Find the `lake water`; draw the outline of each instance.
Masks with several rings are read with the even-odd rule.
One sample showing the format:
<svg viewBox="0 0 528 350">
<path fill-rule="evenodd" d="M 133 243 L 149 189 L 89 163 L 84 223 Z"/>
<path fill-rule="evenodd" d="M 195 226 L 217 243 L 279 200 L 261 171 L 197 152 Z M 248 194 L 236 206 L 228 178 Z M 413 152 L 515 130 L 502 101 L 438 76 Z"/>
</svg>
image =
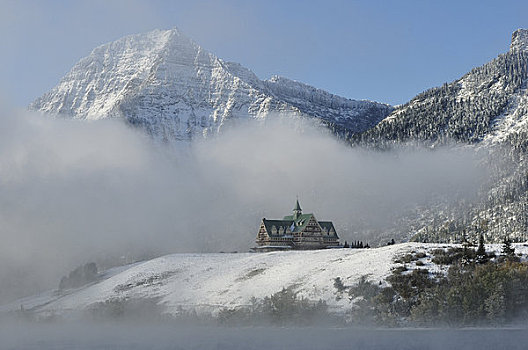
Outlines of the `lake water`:
<svg viewBox="0 0 528 350">
<path fill-rule="evenodd" d="M 199 326 L 195 327 L 164 324 L 148 325 L 112 324 L 108 323 L 96 324 L 27 324 L 0 324 L 0 349 L 123 349 L 199 349 L 232 350 L 241 349 L 254 350 L 289 349 L 295 350 L 318 349 L 392 349 L 396 350 L 455 349 L 509 349 L 528 349 L 528 329 L 521 328 L 501 329 L 396 329 L 320 328 L 286 328 L 252 327 L 244 328 Z"/>
</svg>

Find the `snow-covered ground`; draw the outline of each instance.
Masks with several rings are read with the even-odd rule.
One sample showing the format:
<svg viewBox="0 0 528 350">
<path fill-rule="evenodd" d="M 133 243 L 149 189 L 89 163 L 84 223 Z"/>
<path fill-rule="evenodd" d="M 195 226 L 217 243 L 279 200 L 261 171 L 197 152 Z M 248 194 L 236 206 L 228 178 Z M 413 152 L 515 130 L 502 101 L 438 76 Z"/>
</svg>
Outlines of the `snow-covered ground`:
<svg viewBox="0 0 528 350">
<path fill-rule="evenodd" d="M 331 311 L 343 312 L 352 305 L 347 297 L 337 299 L 337 291 L 333 284 L 336 277 L 340 277 L 345 286 L 353 285 L 365 274 L 371 282 L 386 284 L 385 279 L 391 273 L 391 269 L 404 264 L 395 262 L 408 254 L 426 253 L 419 259 L 405 264 L 408 269 L 427 268 L 432 273 L 446 271 L 448 267 L 435 265 L 431 261 L 433 249 L 452 247 L 448 244 L 404 243 L 385 247 L 366 249 L 340 249 L 259 253 L 182 254 L 169 255 L 147 261 L 112 269 L 102 273 L 98 281 L 78 289 L 61 293 L 50 291 L 34 297 L 22 299 L 0 308 L 0 312 L 19 310 L 23 308 L 44 315 L 59 314 L 86 309 L 99 302 L 118 299 L 158 298 L 168 313 L 175 314 L 181 309 L 201 312 L 214 313 L 224 308 L 234 308 L 249 304 L 252 297 L 259 299 L 273 294 L 285 288 L 291 288 L 305 298 L 326 301 Z M 522 254 L 525 260 L 528 253 L 528 245 L 515 244 L 516 252 Z M 500 252 L 500 245 L 487 245 L 487 251 Z"/>
</svg>

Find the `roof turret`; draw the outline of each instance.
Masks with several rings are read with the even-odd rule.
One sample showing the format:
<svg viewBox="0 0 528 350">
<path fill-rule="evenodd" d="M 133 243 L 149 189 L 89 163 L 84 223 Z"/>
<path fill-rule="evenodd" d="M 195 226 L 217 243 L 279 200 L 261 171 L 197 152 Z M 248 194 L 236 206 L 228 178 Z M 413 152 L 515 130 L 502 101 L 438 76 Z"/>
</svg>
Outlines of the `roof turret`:
<svg viewBox="0 0 528 350">
<path fill-rule="evenodd" d="M 295 206 L 293 210 L 293 219 L 296 220 L 302 215 L 302 210 L 299 203 L 298 198 L 295 205 Z"/>
<path fill-rule="evenodd" d="M 302 211 L 301 207 L 300 206 L 299 202 L 297 199 L 295 206 L 293 210 L 294 212 L 297 211 Z"/>
</svg>

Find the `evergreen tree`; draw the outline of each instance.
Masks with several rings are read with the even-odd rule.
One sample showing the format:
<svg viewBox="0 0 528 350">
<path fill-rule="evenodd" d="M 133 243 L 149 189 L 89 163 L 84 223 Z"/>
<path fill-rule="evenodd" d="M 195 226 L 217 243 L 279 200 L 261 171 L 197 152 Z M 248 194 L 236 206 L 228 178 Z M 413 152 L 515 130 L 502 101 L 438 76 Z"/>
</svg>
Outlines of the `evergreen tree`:
<svg viewBox="0 0 528 350">
<path fill-rule="evenodd" d="M 342 281 L 340 277 L 336 277 L 334 280 L 334 286 L 337 290 L 339 292 L 343 292 L 346 288 Z"/>
<path fill-rule="evenodd" d="M 487 254 L 485 250 L 484 242 L 484 238 L 482 232 L 479 237 L 479 241 L 478 248 L 476 252 L 476 259 L 478 263 L 484 263 L 488 261 L 487 256 Z"/>
<path fill-rule="evenodd" d="M 506 305 L 504 289 L 502 283 L 498 283 L 495 288 L 489 296 L 484 302 L 484 309 L 486 313 L 486 318 L 494 323 L 499 324 L 504 322 L 506 311 Z"/>
<path fill-rule="evenodd" d="M 468 240 L 466 234 L 466 230 L 463 230 L 462 246 L 463 248 L 461 264 L 467 264 L 471 261 L 474 256 L 474 249 L 471 248 L 471 244 Z"/>
<path fill-rule="evenodd" d="M 510 239 L 506 237 L 505 237 L 503 241 L 503 243 L 501 255 L 505 257 L 506 259 L 511 260 L 515 260 L 516 258 L 515 253 L 515 249 L 512 245 L 512 243 Z"/>
</svg>

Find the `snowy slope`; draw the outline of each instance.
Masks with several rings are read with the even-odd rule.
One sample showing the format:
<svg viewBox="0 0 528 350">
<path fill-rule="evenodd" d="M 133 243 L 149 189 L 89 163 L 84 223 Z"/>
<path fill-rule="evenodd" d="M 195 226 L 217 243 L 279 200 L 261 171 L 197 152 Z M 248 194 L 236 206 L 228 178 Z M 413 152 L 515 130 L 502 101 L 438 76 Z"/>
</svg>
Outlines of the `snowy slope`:
<svg viewBox="0 0 528 350">
<path fill-rule="evenodd" d="M 198 135 L 216 134 L 229 120 L 240 118 L 264 118 L 282 111 L 294 116 L 312 117 L 345 128 L 349 131 L 362 131 L 374 125 L 390 113 L 392 106 L 368 101 L 355 101 L 340 97 L 291 80 L 274 78 L 268 81 L 261 81 L 254 73 L 237 63 L 225 62 L 202 48 L 177 30 L 173 29 L 129 36 L 94 49 L 90 55 L 78 62 L 57 86 L 31 104 L 30 109 L 82 119 L 123 118 L 131 124 L 143 128 L 156 138 L 167 140 L 188 140 Z"/>
<path fill-rule="evenodd" d="M 382 121 L 362 135 L 363 140 L 372 143 L 387 143 L 417 141 L 440 144 L 453 141 L 469 144 L 481 143 L 485 145 L 501 143 L 511 135 L 527 131 L 528 109 L 527 87 L 528 83 L 528 29 L 519 29 L 513 33 L 510 51 L 483 65 L 473 69 L 458 80 L 424 91 L 405 104 L 398 107 Z"/>
<path fill-rule="evenodd" d="M 374 282 L 383 281 L 390 274 L 396 258 L 412 252 L 429 252 L 433 249 L 449 245 L 439 244 L 406 243 L 396 245 L 370 249 L 338 249 L 330 250 L 227 254 L 181 254 L 169 255 L 148 261 L 114 269 L 102 275 L 99 282 L 62 295 L 52 292 L 45 293 L 39 297 L 27 298 L 1 308 L 0 311 L 18 310 L 22 304 L 26 310 L 31 310 L 39 314 L 58 314 L 90 308 L 94 303 L 117 299 L 159 298 L 168 313 L 177 313 L 180 308 L 201 312 L 214 313 L 224 308 L 249 305 L 252 297 L 263 298 L 288 287 L 292 288 L 301 295 L 312 300 L 325 300 L 332 311 L 341 312 L 352 306 L 347 297 L 336 301 L 336 290 L 333 286 L 335 277 L 340 277 L 345 285 L 354 285 L 362 275 L 368 275 L 368 279 Z M 427 268 L 432 272 L 443 271 L 447 268 L 433 265 L 429 255 L 423 259 L 421 268 Z M 528 247 L 518 244 L 515 250 L 526 255 Z M 490 245 L 486 249 L 500 251 L 499 245 Z M 412 269 L 415 265 L 411 264 L 407 266 Z"/>
<path fill-rule="evenodd" d="M 484 139 L 484 144 L 489 144 L 500 143 L 506 139 L 509 135 L 528 130 L 528 99 L 527 82 L 524 81 L 519 89 L 510 94 L 508 102 L 504 112 L 495 119 L 492 125 L 492 130 Z M 512 35 L 512 39 L 510 47 L 510 52 L 515 53 L 519 52 L 528 53 L 528 29 L 518 29 Z M 505 89 L 504 83 L 500 78 L 491 86 L 490 90 L 500 91 Z M 472 84 L 468 81 L 463 81 L 462 84 L 465 89 L 462 89 L 461 95 L 465 94 L 466 88 Z M 525 80 L 528 78 L 525 74 Z"/>
<path fill-rule="evenodd" d="M 297 108 L 303 113 L 338 125 L 350 131 L 359 132 L 366 131 L 384 118 L 392 111 L 391 107 L 365 101 L 352 100 L 343 98 L 305 84 L 282 77 L 274 76 L 271 79 L 264 81 L 265 86 L 279 99 Z"/>
<path fill-rule="evenodd" d="M 354 283 L 361 275 L 370 274 L 373 280 L 381 280 L 390 273 L 393 257 L 402 247 L 394 246 L 376 249 L 346 249 L 307 251 L 226 254 L 178 254 L 165 256 L 132 266 L 122 272 L 68 295 L 50 300 L 39 298 L 36 303 L 32 298 L 14 304 L 14 309 L 18 309 L 21 303 L 26 303 L 25 308 L 35 307 L 38 302 L 45 306 L 35 308 L 40 312 L 45 313 L 84 309 L 95 303 L 116 298 L 148 298 L 161 297 L 161 303 L 165 304 L 169 313 L 175 313 L 180 306 L 186 309 L 193 309 L 204 312 L 214 312 L 226 307 L 233 307 L 249 304 L 251 297 L 262 298 L 277 292 L 286 287 L 292 287 L 306 297 L 317 300 L 321 298 L 335 304 L 333 281 L 335 277 L 341 277 L 345 283 Z"/>
</svg>

